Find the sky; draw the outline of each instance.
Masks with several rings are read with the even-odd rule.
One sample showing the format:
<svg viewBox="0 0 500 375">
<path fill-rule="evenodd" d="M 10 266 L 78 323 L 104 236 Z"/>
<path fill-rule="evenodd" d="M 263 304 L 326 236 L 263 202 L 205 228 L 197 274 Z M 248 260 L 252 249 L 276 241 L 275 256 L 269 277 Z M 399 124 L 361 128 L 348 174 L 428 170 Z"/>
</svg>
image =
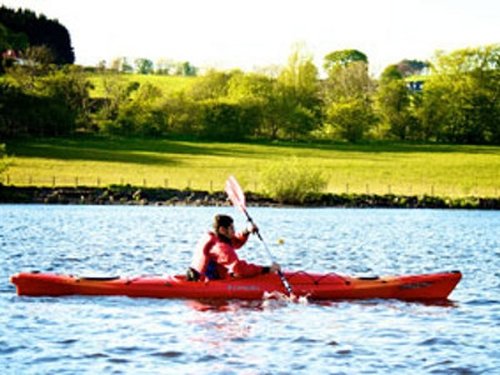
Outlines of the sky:
<svg viewBox="0 0 500 375">
<path fill-rule="evenodd" d="M 27 8 L 50 19 L 56 19 L 68 29 L 78 64 L 95 66 L 104 59 L 108 64 L 115 58 L 126 56 L 131 63 L 137 58 L 147 58 L 155 62 L 162 58 L 178 61 L 189 61 L 192 65 L 202 68 L 257 70 L 270 66 L 285 65 L 294 45 L 300 44 L 313 58 L 319 69 L 322 65 L 324 56 L 333 51 L 344 49 L 357 49 L 368 55 L 371 73 L 378 74 L 387 66 L 405 59 L 430 60 L 438 49 L 448 52 L 461 48 L 500 43 L 500 0 L 252 0 L 24 0 L 0 0 L 0 4 L 13 8 Z"/>
</svg>

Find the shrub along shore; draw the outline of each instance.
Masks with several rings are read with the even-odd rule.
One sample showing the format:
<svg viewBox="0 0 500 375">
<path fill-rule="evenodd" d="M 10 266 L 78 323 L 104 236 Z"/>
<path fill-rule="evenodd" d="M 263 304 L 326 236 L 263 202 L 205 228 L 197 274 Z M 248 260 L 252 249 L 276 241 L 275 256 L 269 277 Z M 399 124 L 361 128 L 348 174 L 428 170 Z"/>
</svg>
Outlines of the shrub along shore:
<svg viewBox="0 0 500 375">
<path fill-rule="evenodd" d="M 0 184 L 0 203 L 71 204 L 104 205 L 138 205 L 193 206 L 222 206 L 229 205 L 224 192 L 212 192 L 196 190 L 183 190 L 160 188 L 150 188 L 127 186 L 113 186 L 104 188 L 86 187 L 59 187 L 55 188 L 7 186 Z M 246 197 L 248 205 L 267 207 L 333 207 L 356 208 L 437 208 L 470 209 L 500 209 L 500 198 L 488 198 L 470 197 L 456 198 L 436 197 L 425 195 L 420 196 L 362 194 L 335 194 L 329 193 L 312 195 L 306 198 L 303 203 L 278 201 L 259 194 L 248 192 Z"/>
</svg>

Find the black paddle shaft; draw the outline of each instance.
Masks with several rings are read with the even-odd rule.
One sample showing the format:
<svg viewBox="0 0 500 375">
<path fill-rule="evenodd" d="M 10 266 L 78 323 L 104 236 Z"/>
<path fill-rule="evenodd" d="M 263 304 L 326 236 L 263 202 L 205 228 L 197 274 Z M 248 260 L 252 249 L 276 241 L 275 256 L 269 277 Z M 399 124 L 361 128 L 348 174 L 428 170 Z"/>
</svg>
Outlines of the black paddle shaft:
<svg viewBox="0 0 500 375">
<path fill-rule="evenodd" d="M 268 247 L 255 223 L 244 207 L 243 210 L 248 220 L 253 226 L 257 228 L 256 233 L 258 237 L 263 244 L 268 256 L 273 264 L 275 261 Z M 278 270 L 277 272 L 280 278 L 282 283 L 290 296 L 291 294 L 292 296 L 293 292 L 291 286 L 281 270 Z"/>
</svg>

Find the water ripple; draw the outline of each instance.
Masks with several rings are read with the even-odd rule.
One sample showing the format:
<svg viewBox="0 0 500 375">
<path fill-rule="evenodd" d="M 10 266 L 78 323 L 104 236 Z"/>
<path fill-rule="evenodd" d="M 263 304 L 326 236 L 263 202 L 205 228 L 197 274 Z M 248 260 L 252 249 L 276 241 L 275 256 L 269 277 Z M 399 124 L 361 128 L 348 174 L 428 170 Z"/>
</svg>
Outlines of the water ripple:
<svg viewBox="0 0 500 375">
<path fill-rule="evenodd" d="M 285 299 L 266 299 L 262 301 L 200 301 L 140 299 L 121 297 L 83 297 L 39 298 L 17 297 L 8 279 L 12 273 L 32 269 L 82 275 L 162 275 L 183 272 L 199 235 L 209 227 L 213 214 L 219 212 L 233 214 L 238 227 L 245 225 L 244 219 L 230 208 L 133 207 L 0 205 L 0 360 L 5 374 L 68 374 L 109 373 L 134 374 L 207 372 L 218 374 L 286 374 L 290 373 L 371 374 L 397 373 L 476 374 L 500 373 L 498 350 L 500 343 L 500 237 L 500 213 L 495 211 L 302 209 L 251 209 L 272 252 L 285 268 L 322 272 L 336 271 L 349 274 L 398 274 L 460 269 L 465 277 L 446 303 L 409 303 L 388 300 L 291 303 Z M 241 257 L 260 264 L 267 264 L 268 260 L 260 242 L 253 239 L 240 251 Z"/>
</svg>

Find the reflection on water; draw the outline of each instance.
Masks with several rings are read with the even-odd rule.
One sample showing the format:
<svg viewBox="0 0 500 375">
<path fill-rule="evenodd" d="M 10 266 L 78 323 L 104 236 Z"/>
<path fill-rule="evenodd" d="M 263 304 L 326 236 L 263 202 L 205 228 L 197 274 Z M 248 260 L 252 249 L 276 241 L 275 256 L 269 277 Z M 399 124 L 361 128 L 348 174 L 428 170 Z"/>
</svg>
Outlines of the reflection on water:
<svg viewBox="0 0 500 375">
<path fill-rule="evenodd" d="M 260 301 L 240 301 L 135 299 L 123 297 L 89 297 L 33 298 L 16 296 L 7 278 L 12 274 L 27 269 L 86 275 L 161 275 L 182 273 L 190 259 L 192 249 L 198 238 L 209 226 L 214 213 L 222 211 L 234 215 L 238 227 L 245 225 L 243 219 L 230 208 L 27 206 L 0 205 L 0 359 L 2 374 L 105 373 L 128 373 L 132 374 L 209 372 L 222 374 L 311 373 L 351 374 L 356 373 L 463 373 L 499 373 L 500 301 L 500 213 L 493 211 L 301 209 L 251 209 L 273 254 L 286 269 L 353 274 L 403 274 L 459 269 L 465 276 L 447 302 L 425 303 L 394 301 L 291 301 L 276 295 Z M 254 239 L 241 252 L 242 257 L 257 263 L 269 263 L 260 243 Z"/>
</svg>

